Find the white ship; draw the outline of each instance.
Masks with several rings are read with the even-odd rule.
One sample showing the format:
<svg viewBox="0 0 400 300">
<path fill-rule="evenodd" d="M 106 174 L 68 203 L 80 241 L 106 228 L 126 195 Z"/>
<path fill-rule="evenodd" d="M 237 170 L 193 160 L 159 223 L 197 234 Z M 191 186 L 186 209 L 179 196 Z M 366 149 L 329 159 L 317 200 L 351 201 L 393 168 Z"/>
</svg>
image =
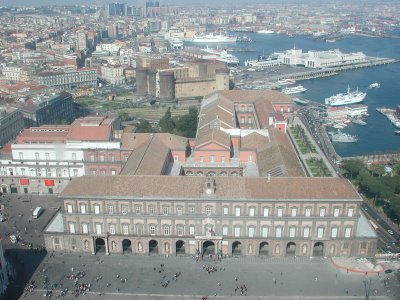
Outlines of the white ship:
<svg viewBox="0 0 400 300">
<path fill-rule="evenodd" d="M 358 141 L 358 139 L 356 136 L 345 133 L 339 131 L 336 133 L 331 133 L 331 138 L 332 142 L 343 143 L 353 143 Z"/>
<path fill-rule="evenodd" d="M 380 84 L 377 82 L 375 82 L 369 85 L 369 89 L 376 88 L 380 88 Z"/>
<path fill-rule="evenodd" d="M 343 92 L 325 99 L 325 104 L 332 106 L 339 106 L 353 104 L 362 102 L 365 98 L 367 94 L 363 92 L 358 91 L 358 88 L 355 92 L 350 92 L 350 88 L 348 87 L 347 93 L 343 94 Z"/>
<path fill-rule="evenodd" d="M 353 118 L 352 121 L 352 123 L 364 126 L 368 124 L 362 119 L 360 118 Z"/>
<path fill-rule="evenodd" d="M 294 94 L 298 93 L 305 92 L 307 89 L 302 86 L 303 85 L 299 85 L 294 87 L 289 87 L 282 89 L 282 92 L 286 94 Z"/>
<path fill-rule="evenodd" d="M 278 80 L 276 83 L 282 86 L 283 85 L 288 85 L 295 84 L 296 82 L 295 80 L 291 79 L 280 79 L 282 80 Z"/>
<path fill-rule="evenodd" d="M 222 62 L 226 63 L 227 65 L 231 67 L 238 66 L 240 62 L 239 63 L 239 59 L 235 56 L 229 53 L 224 49 L 220 49 L 208 48 L 208 47 L 204 49 L 201 49 L 201 51 L 211 54 L 215 55 L 216 58 L 215 59 Z"/>
<path fill-rule="evenodd" d="M 237 37 L 235 36 L 230 36 L 218 34 L 218 35 L 211 34 L 207 34 L 209 35 L 195 36 L 187 41 L 194 43 L 234 43 L 237 41 Z"/>
<path fill-rule="evenodd" d="M 256 32 L 259 34 L 274 34 L 275 32 L 271 30 L 260 30 Z"/>
<path fill-rule="evenodd" d="M 298 104 L 306 105 L 309 104 L 310 101 L 308 100 L 297 98 L 292 98 L 293 102 L 294 102 Z"/>
</svg>

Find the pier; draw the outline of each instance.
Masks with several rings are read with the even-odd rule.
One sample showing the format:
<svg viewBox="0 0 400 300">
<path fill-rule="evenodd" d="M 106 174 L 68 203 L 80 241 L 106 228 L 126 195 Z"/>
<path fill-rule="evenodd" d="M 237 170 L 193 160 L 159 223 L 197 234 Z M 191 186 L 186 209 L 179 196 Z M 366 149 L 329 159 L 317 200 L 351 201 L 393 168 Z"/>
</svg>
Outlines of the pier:
<svg viewBox="0 0 400 300">
<path fill-rule="evenodd" d="M 387 64 L 398 63 L 400 60 L 393 59 L 387 58 L 371 58 L 364 62 L 348 64 L 330 68 L 314 69 L 307 69 L 307 71 L 303 71 L 304 69 L 300 72 L 294 72 L 267 77 L 267 81 L 276 81 L 284 79 L 292 79 L 297 81 L 332 76 L 339 74 L 341 72 L 360 68 L 373 67 Z"/>
</svg>

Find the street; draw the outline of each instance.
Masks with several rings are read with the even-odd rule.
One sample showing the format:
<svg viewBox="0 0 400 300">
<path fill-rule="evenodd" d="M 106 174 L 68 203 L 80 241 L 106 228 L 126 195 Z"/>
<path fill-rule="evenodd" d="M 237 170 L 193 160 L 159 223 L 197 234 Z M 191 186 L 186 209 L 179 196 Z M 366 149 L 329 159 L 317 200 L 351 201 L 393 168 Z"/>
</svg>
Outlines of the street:
<svg viewBox="0 0 400 300">
<path fill-rule="evenodd" d="M 57 196 L 19 195 L 21 194 L 6 194 L 5 197 L 0 197 L 0 203 L 5 207 L 2 211 L 6 218 L 6 221 L 0 223 L 0 230 L 5 258 L 11 263 L 15 276 L 2 299 L 18 299 L 33 273 L 35 272 L 37 267 L 42 261 L 46 255 L 44 248 L 44 241 L 42 231 L 59 208 L 61 204 Z M 38 219 L 33 218 L 32 213 L 37 205 L 45 209 Z M 19 239 L 18 243 L 13 244 L 10 240 L 9 235 L 16 235 Z"/>
</svg>

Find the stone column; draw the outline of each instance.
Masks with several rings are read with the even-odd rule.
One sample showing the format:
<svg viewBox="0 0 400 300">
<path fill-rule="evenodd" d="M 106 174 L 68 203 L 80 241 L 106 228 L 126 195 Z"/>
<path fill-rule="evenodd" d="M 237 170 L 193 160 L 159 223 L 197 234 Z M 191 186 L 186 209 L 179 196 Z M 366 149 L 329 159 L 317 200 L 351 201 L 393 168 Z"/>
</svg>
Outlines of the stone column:
<svg viewBox="0 0 400 300">
<path fill-rule="evenodd" d="M 109 255 L 110 254 L 109 251 L 108 238 L 105 238 L 105 245 L 106 255 Z"/>
<path fill-rule="evenodd" d="M 96 251 L 95 246 L 96 248 L 95 244 L 95 240 L 93 236 L 92 239 L 92 247 L 93 245 L 92 251 L 92 255 L 95 255 L 96 253 Z"/>
</svg>

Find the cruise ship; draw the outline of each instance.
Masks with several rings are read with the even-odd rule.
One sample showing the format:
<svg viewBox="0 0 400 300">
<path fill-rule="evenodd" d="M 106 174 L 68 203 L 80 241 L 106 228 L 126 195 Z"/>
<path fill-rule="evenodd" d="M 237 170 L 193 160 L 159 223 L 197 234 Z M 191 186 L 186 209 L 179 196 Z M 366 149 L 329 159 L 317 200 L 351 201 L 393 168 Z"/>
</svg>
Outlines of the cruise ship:
<svg viewBox="0 0 400 300">
<path fill-rule="evenodd" d="M 358 89 L 355 91 L 351 92 L 349 86 L 346 94 L 340 93 L 338 94 L 325 99 L 325 104 L 332 106 L 339 106 L 353 104 L 362 102 L 365 98 L 367 94 L 363 92 L 358 91 Z"/>
<path fill-rule="evenodd" d="M 305 92 L 307 89 L 302 86 L 303 85 L 299 85 L 294 87 L 289 87 L 282 89 L 282 92 L 286 94 L 293 94 Z"/>
<path fill-rule="evenodd" d="M 345 133 L 339 131 L 336 133 L 330 133 L 332 142 L 343 143 L 353 143 L 358 141 L 358 139 L 356 136 Z"/>
<path fill-rule="evenodd" d="M 187 41 L 189 42 L 196 43 L 236 43 L 237 39 L 237 37 L 235 36 L 229 36 L 220 34 L 216 35 L 212 34 L 208 34 L 208 35 L 195 36 Z"/>
</svg>

